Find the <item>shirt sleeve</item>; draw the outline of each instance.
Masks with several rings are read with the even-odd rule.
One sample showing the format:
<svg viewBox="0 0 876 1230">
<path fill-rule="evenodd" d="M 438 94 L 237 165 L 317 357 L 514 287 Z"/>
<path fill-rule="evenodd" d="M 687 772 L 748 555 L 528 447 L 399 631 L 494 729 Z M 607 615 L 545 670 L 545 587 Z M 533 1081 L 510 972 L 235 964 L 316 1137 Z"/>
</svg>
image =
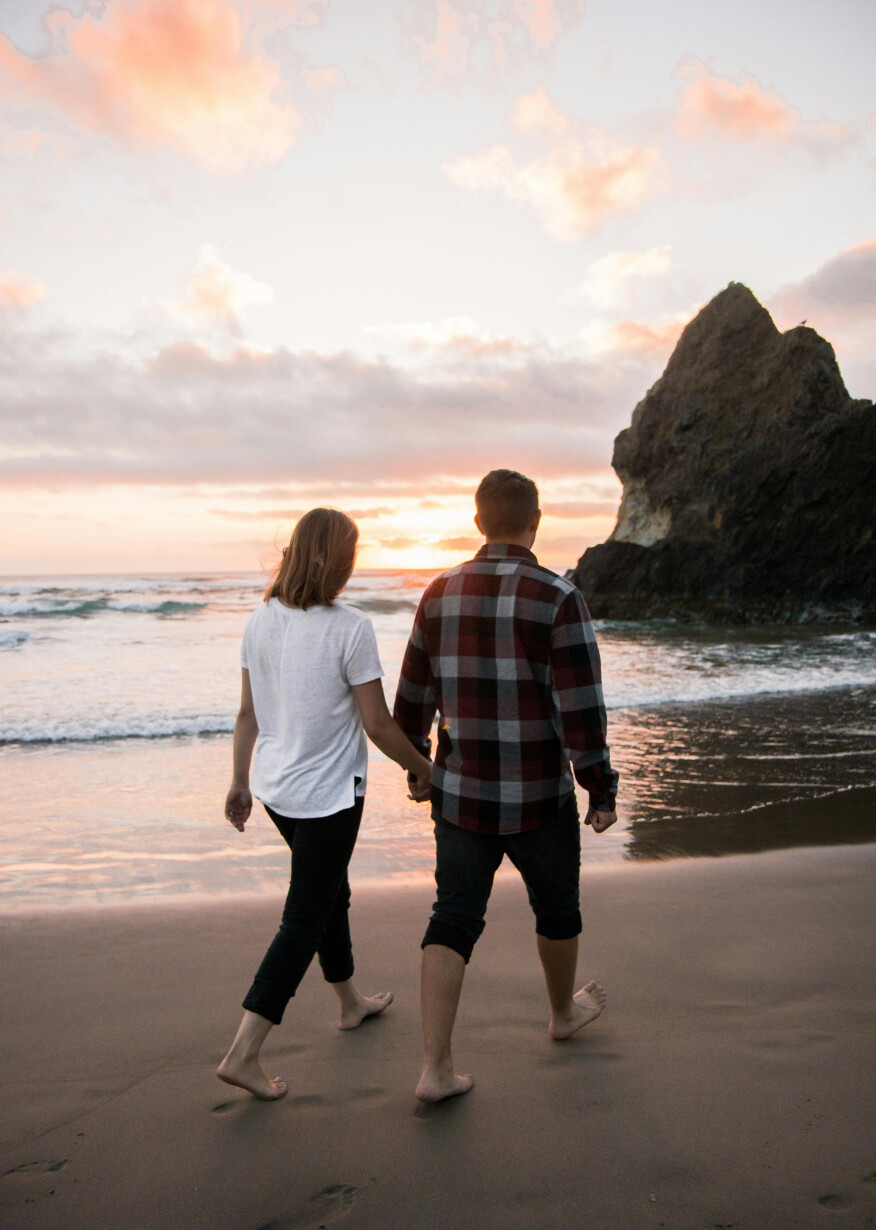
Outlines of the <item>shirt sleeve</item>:
<svg viewBox="0 0 876 1230">
<path fill-rule="evenodd" d="M 369 619 L 363 618 L 351 637 L 345 660 L 345 677 L 350 686 L 356 686 L 381 678 L 384 673 L 380 660 L 374 629 Z"/>
<path fill-rule="evenodd" d="M 579 591 L 574 590 L 565 597 L 558 608 L 551 637 L 552 698 L 554 703 L 557 733 L 568 752 L 576 780 L 588 793 L 591 805 L 598 810 L 614 810 L 619 775 L 611 767 L 606 739 L 607 723 L 601 683 L 601 663 L 589 613 Z"/>
<path fill-rule="evenodd" d="M 241 652 L 240 654 L 241 666 L 244 670 L 249 668 L 249 641 L 250 629 L 252 622 L 253 616 L 250 616 L 245 627 L 241 643 Z"/>
<path fill-rule="evenodd" d="M 426 593 L 420 601 L 404 656 L 393 711 L 394 718 L 414 746 L 428 758 L 431 748 L 430 732 L 437 707 L 436 694 L 425 629 L 425 613 Z"/>
</svg>

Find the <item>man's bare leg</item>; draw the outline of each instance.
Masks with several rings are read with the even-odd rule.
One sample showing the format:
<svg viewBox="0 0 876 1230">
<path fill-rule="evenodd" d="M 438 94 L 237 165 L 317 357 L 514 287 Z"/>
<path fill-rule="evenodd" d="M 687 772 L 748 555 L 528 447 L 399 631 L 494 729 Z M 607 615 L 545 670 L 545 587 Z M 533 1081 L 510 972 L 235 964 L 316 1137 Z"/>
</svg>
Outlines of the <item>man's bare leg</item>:
<svg viewBox="0 0 876 1230">
<path fill-rule="evenodd" d="M 423 950 L 421 977 L 421 1008 L 424 1043 L 423 1071 L 415 1094 L 421 1102 L 433 1103 L 468 1092 L 474 1084 L 472 1076 L 454 1074 L 451 1050 L 451 1039 L 465 971 L 465 961 L 459 953 L 443 945 L 429 944 Z"/>
<path fill-rule="evenodd" d="M 578 935 L 564 940 L 552 940 L 537 934 L 538 952 L 544 972 L 551 1009 L 550 1034 L 556 1040 L 566 1039 L 600 1015 L 606 1004 L 605 990 L 595 982 L 589 982 L 573 995 L 578 953 Z"/>
<path fill-rule="evenodd" d="M 339 1029 L 350 1030 L 357 1028 L 365 1018 L 383 1012 L 393 1001 L 393 992 L 386 992 L 370 997 L 365 997 L 358 992 L 351 978 L 345 981 L 330 984 L 338 997 L 340 1006 Z"/>
<path fill-rule="evenodd" d="M 274 1025 L 268 1019 L 245 1009 L 242 1022 L 231 1048 L 217 1069 L 217 1077 L 226 1083 L 246 1090 L 262 1100 L 275 1100 L 284 1096 L 288 1090 L 287 1082 L 279 1078 L 269 1078 L 262 1069 L 259 1059 L 260 1048 Z"/>
</svg>

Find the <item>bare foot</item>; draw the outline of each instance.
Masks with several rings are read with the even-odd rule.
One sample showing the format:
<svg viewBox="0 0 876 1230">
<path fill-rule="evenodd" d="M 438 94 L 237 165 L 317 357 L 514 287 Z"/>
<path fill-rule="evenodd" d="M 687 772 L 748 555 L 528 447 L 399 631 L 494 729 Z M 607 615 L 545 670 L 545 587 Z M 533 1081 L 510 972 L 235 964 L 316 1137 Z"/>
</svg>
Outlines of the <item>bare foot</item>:
<svg viewBox="0 0 876 1230">
<path fill-rule="evenodd" d="M 247 1061 L 235 1058 L 229 1054 L 220 1064 L 216 1074 L 219 1079 L 228 1084 L 246 1090 L 261 1100 L 276 1100 L 285 1096 L 288 1091 L 287 1083 L 283 1079 L 267 1077 L 258 1061 Z"/>
<path fill-rule="evenodd" d="M 392 992 L 385 992 L 371 997 L 359 996 L 355 1004 L 342 1006 L 339 1021 L 339 1029 L 344 1030 L 351 1030 L 356 1028 L 368 1017 L 380 1014 L 392 1003 L 394 997 Z"/>
<path fill-rule="evenodd" d="M 433 1104 L 469 1092 L 474 1085 L 474 1080 L 470 1075 L 442 1074 L 425 1067 L 416 1090 L 416 1096 L 421 1102 Z"/>
<path fill-rule="evenodd" d="M 549 1031 L 554 1040 L 564 1040 L 571 1036 L 581 1028 L 598 1017 L 606 1007 L 606 994 L 603 987 L 594 981 L 590 981 L 573 996 L 570 1009 L 566 1014 L 553 1014 L 549 1026 Z"/>
</svg>

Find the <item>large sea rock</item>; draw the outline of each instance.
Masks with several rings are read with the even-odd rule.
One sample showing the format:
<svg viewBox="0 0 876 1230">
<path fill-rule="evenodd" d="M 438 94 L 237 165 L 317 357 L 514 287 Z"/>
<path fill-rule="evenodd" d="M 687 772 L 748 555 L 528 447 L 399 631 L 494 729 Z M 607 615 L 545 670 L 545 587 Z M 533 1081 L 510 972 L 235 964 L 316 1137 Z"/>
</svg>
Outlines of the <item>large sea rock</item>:
<svg viewBox="0 0 876 1230">
<path fill-rule="evenodd" d="M 804 324 L 782 334 L 747 287 L 732 282 L 687 325 L 663 374 L 634 411 L 630 427 L 616 437 L 612 463 L 624 486 L 616 527 L 607 541 L 586 551 L 571 576 L 582 591 L 594 617 L 624 619 L 667 617 L 725 622 L 853 620 L 876 624 L 876 409 L 870 400 L 852 400 L 845 388 L 832 346 Z"/>
</svg>

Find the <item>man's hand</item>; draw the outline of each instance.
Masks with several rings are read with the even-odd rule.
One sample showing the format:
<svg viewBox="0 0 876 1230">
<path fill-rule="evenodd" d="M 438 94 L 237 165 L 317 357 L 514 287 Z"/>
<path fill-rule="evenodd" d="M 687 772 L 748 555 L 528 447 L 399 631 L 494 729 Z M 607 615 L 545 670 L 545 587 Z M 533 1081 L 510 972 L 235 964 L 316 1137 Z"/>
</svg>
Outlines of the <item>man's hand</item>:
<svg viewBox="0 0 876 1230">
<path fill-rule="evenodd" d="M 232 785 L 227 794 L 225 806 L 225 817 L 240 833 L 244 832 L 245 825 L 250 815 L 252 808 L 252 795 L 248 787 Z"/>
<path fill-rule="evenodd" d="M 430 795 L 430 774 L 425 774 L 416 775 L 408 773 L 408 787 L 409 789 L 408 798 L 416 802 L 428 802 Z"/>
<path fill-rule="evenodd" d="M 594 832 L 600 833 L 604 831 L 614 823 L 617 818 L 616 811 L 598 811 L 592 806 L 588 808 L 585 818 L 585 824 L 590 825 Z"/>
</svg>

